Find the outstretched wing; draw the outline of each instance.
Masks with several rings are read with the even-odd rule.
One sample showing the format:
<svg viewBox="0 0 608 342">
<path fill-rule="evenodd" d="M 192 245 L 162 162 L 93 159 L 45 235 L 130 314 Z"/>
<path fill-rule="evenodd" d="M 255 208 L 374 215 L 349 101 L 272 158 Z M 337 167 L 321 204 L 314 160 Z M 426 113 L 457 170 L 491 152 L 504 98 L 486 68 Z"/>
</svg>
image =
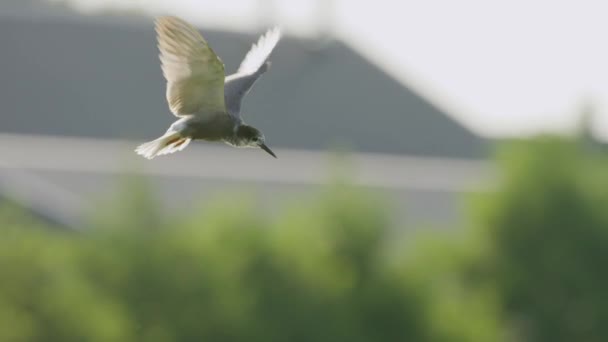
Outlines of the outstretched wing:
<svg viewBox="0 0 608 342">
<path fill-rule="evenodd" d="M 225 76 L 223 63 L 196 29 L 191 25 L 177 17 L 167 16 L 156 19 L 156 29 L 162 70 L 167 82 L 166 96 L 170 110 L 177 116 L 192 114 L 199 114 L 207 112 L 225 112 L 224 87 Z"/>
<path fill-rule="evenodd" d="M 241 74 L 248 74 L 255 73 L 266 61 L 274 49 L 281 37 L 280 28 L 276 27 L 269 30 L 259 38 L 258 42 L 254 44 L 244 58 L 237 72 Z"/>
<path fill-rule="evenodd" d="M 236 73 L 226 77 L 225 92 L 225 100 L 228 111 L 232 116 L 240 117 L 240 109 L 242 100 L 251 88 L 255 82 L 268 68 L 268 59 L 281 37 L 281 33 L 279 28 L 274 28 L 269 30 L 259 38 L 258 42 L 254 44 L 245 57 Z"/>
</svg>

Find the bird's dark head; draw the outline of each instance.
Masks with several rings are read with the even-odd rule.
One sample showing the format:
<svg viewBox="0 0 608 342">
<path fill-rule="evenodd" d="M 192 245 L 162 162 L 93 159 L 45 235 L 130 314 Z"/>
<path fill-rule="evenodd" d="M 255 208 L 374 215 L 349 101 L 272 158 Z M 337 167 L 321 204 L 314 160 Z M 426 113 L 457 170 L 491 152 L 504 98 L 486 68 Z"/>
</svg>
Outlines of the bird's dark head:
<svg viewBox="0 0 608 342">
<path fill-rule="evenodd" d="M 265 138 L 263 134 L 257 129 L 251 126 L 247 125 L 241 125 L 237 128 L 236 135 L 237 139 L 241 146 L 258 147 L 262 149 L 274 157 L 277 158 L 273 151 L 265 144 Z"/>
</svg>

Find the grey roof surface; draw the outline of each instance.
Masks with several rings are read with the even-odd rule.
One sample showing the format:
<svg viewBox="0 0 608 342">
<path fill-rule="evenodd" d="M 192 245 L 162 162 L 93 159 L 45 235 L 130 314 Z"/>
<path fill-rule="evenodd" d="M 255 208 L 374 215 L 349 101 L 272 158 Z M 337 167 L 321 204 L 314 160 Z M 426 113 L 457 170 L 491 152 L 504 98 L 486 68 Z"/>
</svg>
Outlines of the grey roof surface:
<svg viewBox="0 0 608 342">
<path fill-rule="evenodd" d="M 67 226 L 76 226 L 84 210 L 91 207 L 97 200 L 119 189 L 121 176 L 128 173 L 144 175 L 148 179 L 161 199 L 164 208 L 170 212 L 195 209 L 197 203 L 214 198 L 223 193 L 251 192 L 262 209 L 272 212 L 282 207 L 286 200 L 305 197 L 320 190 L 331 178 L 331 170 L 336 166 L 331 155 L 323 152 L 277 149 L 278 160 L 271 158 L 262 151 L 250 149 L 231 149 L 226 147 L 195 143 L 181 153 L 168 157 L 161 157 L 151 162 L 138 157 L 132 151 L 135 142 L 75 138 L 10 135 L 0 135 L 0 193 L 10 196 L 32 210 Z M 346 158 L 347 174 L 354 183 L 373 189 L 387 199 L 397 221 L 433 225 L 445 224 L 462 218 L 460 204 L 461 195 L 471 191 L 484 190 L 493 183 L 493 171 L 486 162 L 449 159 L 425 158 L 375 154 L 357 154 Z"/>
<path fill-rule="evenodd" d="M 0 100 L 3 110 L 0 120 L 0 132 L 147 140 L 160 135 L 174 119 L 169 113 L 164 97 L 165 84 L 160 71 L 152 21 L 139 17 L 75 17 L 74 21 L 56 17 L 0 16 L 0 38 L 3 48 L 0 58 Z M 243 113 L 245 120 L 263 131 L 271 147 L 321 150 L 342 143 L 357 151 L 417 155 L 475 158 L 485 156 L 486 142 L 473 134 L 414 92 L 401 84 L 341 42 L 333 41 L 324 46 L 287 36 L 279 45 L 272 58 L 272 70 L 259 81 L 245 100 Z M 257 36 L 251 35 L 204 30 L 204 35 L 226 64 L 228 72 L 234 70 Z"/>
</svg>

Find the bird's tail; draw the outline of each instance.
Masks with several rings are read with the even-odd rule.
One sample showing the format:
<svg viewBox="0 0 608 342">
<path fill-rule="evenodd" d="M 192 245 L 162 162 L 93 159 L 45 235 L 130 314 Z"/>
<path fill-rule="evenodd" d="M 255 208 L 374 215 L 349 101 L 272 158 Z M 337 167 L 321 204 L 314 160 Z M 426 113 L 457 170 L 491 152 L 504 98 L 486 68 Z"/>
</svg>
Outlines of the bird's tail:
<svg viewBox="0 0 608 342">
<path fill-rule="evenodd" d="M 151 159 L 159 155 L 164 155 L 183 150 L 190 142 L 191 138 L 182 137 L 178 132 L 167 132 L 166 134 L 152 141 L 147 142 L 140 145 L 135 149 L 136 153 L 148 159 Z"/>
</svg>

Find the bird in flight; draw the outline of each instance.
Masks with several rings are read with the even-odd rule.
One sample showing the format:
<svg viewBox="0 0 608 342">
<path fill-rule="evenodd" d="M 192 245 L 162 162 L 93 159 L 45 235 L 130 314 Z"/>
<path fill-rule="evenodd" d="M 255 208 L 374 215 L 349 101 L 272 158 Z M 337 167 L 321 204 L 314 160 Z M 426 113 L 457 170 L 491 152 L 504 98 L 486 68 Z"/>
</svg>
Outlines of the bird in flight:
<svg viewBox="0 0 608 342">
<path fill-rule="evenodd" d="M 258 78 L 268 70 L 270 66 L 268 59 L 281 37 L 280 29 L 276 28 L 271 29 L 261 36 L 246 55 L 236 73 L 225 77 L 225 68 L 223 63 L 196 28 L 178 17 L 165 16 L 157 19 L 155 23 L 162 71 L 167 82 L 166 89 L 166 98 L 171 112 L 178 118 L 161 137 L 140 145 L 135 149 L 136 153 L 148 159 L 183 150 L 192 140 L 221 141 L 235 147 L 253 147 L 260 148 L 276 158 L 275 154 L 265 143 L 265 136 L 257 129 L 244 123 L 241 117 L 241 102 Z"/>
</svg>

